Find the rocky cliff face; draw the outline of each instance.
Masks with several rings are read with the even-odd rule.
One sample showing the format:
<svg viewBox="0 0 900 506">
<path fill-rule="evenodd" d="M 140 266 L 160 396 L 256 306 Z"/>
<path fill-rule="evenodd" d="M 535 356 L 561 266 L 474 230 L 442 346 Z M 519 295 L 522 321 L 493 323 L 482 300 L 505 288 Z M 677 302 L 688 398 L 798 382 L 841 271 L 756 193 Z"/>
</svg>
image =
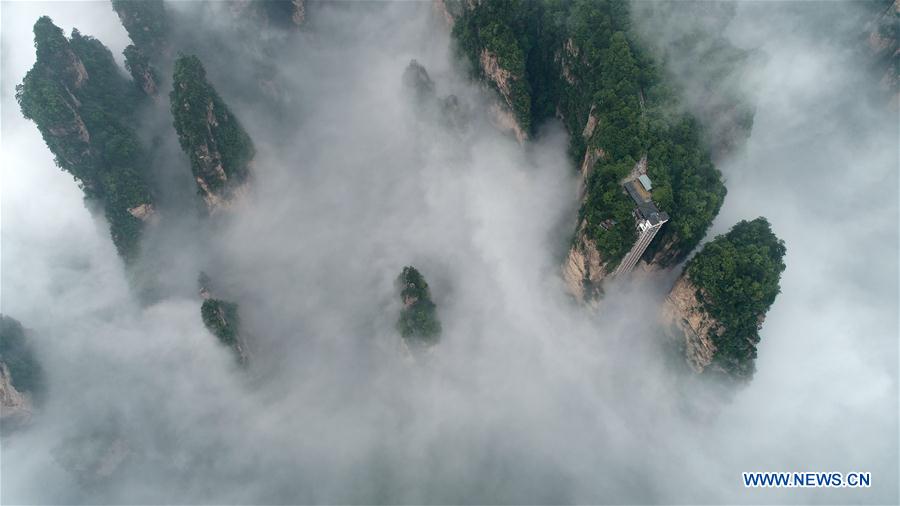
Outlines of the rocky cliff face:
<svg viewBox="0 0 900 506">
<path fill-rule="evenodd" d="M 109 50 L 98 41 L 73 30 L 72 37 L 67 39 L 48 17 L 41 17 L 34 26 L 37 60 L 17 90 L 16 96 L 25 117 L 34 121 L 60 167 L 73 175 L 80 183 L 87 199 L 99 202 L 109 223 L 113 240 L 121 256 L 129 261 L 137 256 L 143 220 L 128 211 L 137 208 L 152 211 L 152 197 L 147 181 L 148 163 L 145 153 L 133 128 L 141 101 L 133 86 L 120 72 Z M 145 211 L 143 218 L 149 217 Z"/>
<path fill-rule="evenodd" d="M 189 155 L 193 174 L 201 195 L 211 213 L 227 206 L 232 200 L 242 194 L 244 184 L 248 181 L 252 160 L 255 155 L 255 149 L 250 138 L 211 85 L 207 81 L 205 71 L 199 59 L 194 56 L 184 56 L 177 59 L 175 67 L 174 88 L 170 96 L 176 131 L 183 150 Z"/>
<path fill-rule="evenodd" d="M 128 45 L 124 51 L 126 68 L 130 73 L 134 82 L 145 95 L 155 98 L 158 97 L 160 78 L 156 69 L 144 52 L 134 45 Z"/>
<path fill-rule="evenodd" d="M 681 276 L 664 302 L 662 313 L 662 323 L 667 336 L 683 343 L 685 357 L 690 367 L 697 373 L 701 373 L 712 363 L 716 350 L 712 337 L 720 334 L 718 322 L 705 311 L 696 295 L 697 289 L 690 280 L 688 276 Z"/>
<path fill-rule="evenodd" d="M 168 37 L 170 32 L 170 21 L 163 0 L 112 0 L 112 6 L 133 43 L 151 59 L 156 60 L 169 51 Z"/>
<path fill-rule="evenodd" d="M 432 5 L 435 11 L 447 24 L 451 29 L 454 25 L 456 16 L 458 16 L 458 9 L 462 3 L 455 0 L 433 0 Z"/>
<path fill-rule="evenodd" d="M 15 425 L 19 425 L 27 423 L 30 419 L 32 414 L 32 404 L 29 396 L 17 390 L 13 384 L 10 372 L 8 366 L 4 363 L 0 361 L 0 423 L 6 424 L 11 423 Z"/>
<path fill-rule="evenodd" d="M 436 12 L 450 22 L 459 50 L 467 57 L 476 75 L 497 91 L 499 99 L 491 112 L 496 126 L 510 130 L 523 142 L 536 125 L 554 116 L 562 120 L 570 134 L 570 151 L 580 173 L 578 190 L 581 206 L 572 249 L 563 269 L 568 285 L 575 288 L 577 278 L 593 286 L 591 290 L 574 289 L 575 296 L 603 291 L 598 285 L 607 272 L 606 265 L 616 265 L 633 246 L 633 204 L 620 186 L 638 164 L 654 183 L 653 200 L 671 218 L 647 249 L 646 259 L 666 268 L 676 264 L 699 243 L 723 202 L 725 191 L 720 175 L 711 162 L 713 151 L 694 117 L 671 112 L 685 110 L 670 76 L 640 40 L 628 2 L 529 2 L 515 3 L 444 0 L 435 4 Z M 713 88 L 700 102 L 712 103 L 719 88 Z M 735 114 L 743 126 L 748 124 L 745 115 Z M 713 52 L 726 60 L 729 51 Z M 722 100 L 730 108 L 734 101 Z"/>
<path fill-rule="evenodd" d="M 126 67 L 131 74 L 134 81 L 146 96 L 156 97 L 160 86 L 159 68 L 171 62 L 171 48 L 169 42 L 169 36 L 171 31 L 169 17 L 162 0 L 144 0 L 140 1 L 122 0 L 112 0 L 112 5 L 133 43 L 124 50 Z"/>
<path fill-rule="evenodd" d="M 563 265 L 563 276 L 569 293 L 582 302 L 591 302 L 599 299 L 602 294 L 601 283 L 609 273 L 607 266 L 608 262 L 604 260 L 593 241 L 585 231 L 586 224 L 583 220 L 576 233 L 574 242 Z"/>
<path fill-rule="evenodd" d="M 876 2 L 881 8 L 869 25 L 867 32 L 867 42 L 869 49 L 874 57 L 876 70 L 881 73 L 882 77 L 879 83 L 881 88 L 889 97 L 889 105 L 896 110 L 900 105 L 900 0 Z"/>
<path fill-rule="evenodd" d="M 501 64 L 498 55 L 484 47 L 480 52 L 479 61 L 481 70 L 486 80 L 492 83 L 503 99 L 503 103 L 495 104 L 491 107 L 491 117 L 495 125 L 501 130 L 513 133 L 519 142 L 523 142 L 528 138 L 527 125 L 523 127 L 523 118 L 517 117 L 515 113 L 516 88 L 520 88 L 525 76 L 516 74 Z"/>
<path fill-rule="evenodd" d="M 31 419 L 35 398 L 41 396 L 43 389 L 43 373 L 32 349 L 26 332 L 19 322 L 9 317 L 0 315 L 0 422 L 5 427 L 16 427 L 25 424 Z"/>
<path fill-rule="evenodd" d="M 201 272 L 198 279 L 199 293 L 203 301 L 201 308 L 201 317 L 206 327 L 222 344 L 231 348 L 239 365 L 246 366 L 249 361 L 249 356 L 241 329 L 241 324 L 237 304 L 214 297 L 215 290 L 210 279 L 205 273 Z"/>
<path fill-rule="evenodd" d="M 434 3 L 435 10 L 451 25 L 460 49 L 468 56 L 474 71 L 486 85 L 496 91 L 498 100 L 489 110 L 491 122 L 498 128 L 515 136 L 519 142 L 524 142 L 530 135 L 532 123 L 530 86 L 526 74 L 526 55 L 519 39 L 527 35 L 517 32 L 522 26 L 504 23 L 509 16 L 508 10 L 517 11 L 518 7 L 492 2 L 483 2 L 475 0 L 444 0 Z M 525 11 L 525 6 L 519 6 Z"/>
<path fill-rule="evenodd" d="M 718 374 L 735 381 L 749 381 L 754 373 L 760 329 L 767 313 L 779 291 L 780 276 L 785 268 L 783 257 L 786 250 L 783 242 L 777 239 L 764 217 L 755 220 L 739 222 L 727 233 L 707 243 L 689 262 L 664 303 L 662 313 L 662 322 L 665 334 L 682 343 L 686 361 L 695 372 Z"/>
</svg>

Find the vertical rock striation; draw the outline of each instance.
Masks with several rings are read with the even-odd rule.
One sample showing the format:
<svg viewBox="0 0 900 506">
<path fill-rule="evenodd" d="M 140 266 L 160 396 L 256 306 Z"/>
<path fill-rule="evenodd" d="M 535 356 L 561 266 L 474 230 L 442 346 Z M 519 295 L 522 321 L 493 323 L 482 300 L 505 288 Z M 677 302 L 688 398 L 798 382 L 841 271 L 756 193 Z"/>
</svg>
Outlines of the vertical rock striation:
<svg viewBox="0 0 900 506">
<path fill-rule="evenodd" d="M 0 314 L 0 421 L 5 425 L 17 426 L 28 422 L 31 417 L 35 400 L 38 400 L 43 392 L 43 372 L 28 341 L 28 335 L 19 322 L 12 318 Z"/>
<path fill-rule="evenodd" d="M 169 38 L 171 30 L 168 15 L 162 0 L 112 0 L 112 5 L 133 43 L 124 49 L 125 63 L 134 81 L 142 92 L 151 97 L 157 97 L 160 86 L 160 75 L 158 69 L 169 62 L 171 53 Z"/>
<path fill-rule="evenodd" d="M 749 381 L 754 373 L 760 329 L 767 313 L 780 290 L 779 285 L 780 277 L 785 268 L 783 258 L 786 250 L 783 242 L 776 237 L 765 218 L 758 218 L 752 221 L 741 221 L 728 232 L 705 244 L 701 251 L 691 259 L 664 303 L 661 316 L 666 335 L 683 343 L 686 361 L 695 372 L 718 374 L 735 381 Z"/>
<path fill-rule="evenodd" d="M 88 201 L 99 203 L 109 224 L 113 241 L 120 255 L 128 262 L 138 255 L 141 232 L 144 224 L 153 214 L 153 200 L 147 180 L 148 164 L 146 155 L 133 128 L 141 100 L 133 86 L 121 73 L 108 49 L 97 40 L 74 30 L 70 39 L 47 17 L 41 17 L 34 26 L 37 57 L 35 64 L 16 89 L 16 96 L 24 116 L 34 121 L 60 167 L 74 176 L 81 186 Z"/>
<path fill-rule="evenodd" d="M 201 316 L 205 326 L 222 344 L 231 348 L 239 364 L 243 366 L 247 365 L 249 358 L 241 331 L 241 326 L 237 304 L 213 297 L 213 290 L 208 276 L 201 272 L 198 282 L 201 297 L 203 301 L 201 308 Z"/>
<path fill-rule="evenodd" d="M 252 160 L 255 155 L 255 148 L 249 136 L 206 78 L 206 73 L 199 59 L 194 56 L 181 56 L 175 62 L 174 86 L 170 99 L 175 128 L 182 148 L 190 157 L 192 171 L 200 193 L 211 212 L 228 205 L 248 180 Z"/>
<path fill-rule="evenodd" d="M 866 37 L 867 44 L 873 56 L 875 69 L 882 77 L 879 83 L 881 89 L 889 98 L 889 105 L 896 110 L 900 105 L 900 0 L 883 0 L 868 3 L 867 7 L 880 9 L 869 24 Z"/>
<path fill-rule="evenodd" d="M 451 22 L 460 53 L 467 57 L 476 75 L 496 90 L 501 99 L 495 109 L 495 121 L 515 129 L 520 140 L 534 133 L 534 129 L 548 118 L 560 117 L 570 133 L 570 152 L 580 171 L 579 191 L 581 206 L 572 249 L 563 269 L 568 285 L 591 288 L 573 290 L 577 297 L 603 291 L 599 285 L 607 272 L 612 272 L 632 246 L 636 236 L 634 207 L 621 184 L 637 166 L 653 181 L 653 201 L 671 217 L 647 248 L 644 258 L 654 265 L 669 267 L 678 263 L 699 243 L 722 204 L 726 190 L 712 162 L 712 149 L 698 122 L 688 114 L 675 112 L 687 109 L 678 101 L 674 83 L 645 45 L 639 42 L 628 1 L 597 2 L 588 0 L 554 3 L 515 1 L 505 2 L 441 1 L 434 7 Z M 711 88 L 706 100 L 712 100 L 720 88 Z"/>
</svg>

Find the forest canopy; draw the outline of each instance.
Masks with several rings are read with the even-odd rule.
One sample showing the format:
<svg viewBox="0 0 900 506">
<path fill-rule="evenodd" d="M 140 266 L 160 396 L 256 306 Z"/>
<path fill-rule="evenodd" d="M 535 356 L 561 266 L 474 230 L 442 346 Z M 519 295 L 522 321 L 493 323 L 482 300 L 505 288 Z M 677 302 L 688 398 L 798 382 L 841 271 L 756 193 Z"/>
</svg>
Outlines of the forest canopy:
<svg viewBox="0 0 900 506">
<path fill-rule="evenodd" d="M 725 372 L 738 379 L 749 379 L 754 373 L 754 362 L 759 336 L 758 331 L 765 315 L 780 291 L 779 285 L 781 274 L 785 269 L 784 256 L 786 252 L 784 242 L 776 237 L 766 219 L 761 217 L 751 221 L 740 221 L 727 234 L 719 236 L 705 245 L 699 253 L 691 259 L 686 268 L 687 274 L 697 289 L 697 296 L 704 310 L 718 322 L 719 332 L 711 334 L 717 351 L 714 360 Z"/>
</svg>

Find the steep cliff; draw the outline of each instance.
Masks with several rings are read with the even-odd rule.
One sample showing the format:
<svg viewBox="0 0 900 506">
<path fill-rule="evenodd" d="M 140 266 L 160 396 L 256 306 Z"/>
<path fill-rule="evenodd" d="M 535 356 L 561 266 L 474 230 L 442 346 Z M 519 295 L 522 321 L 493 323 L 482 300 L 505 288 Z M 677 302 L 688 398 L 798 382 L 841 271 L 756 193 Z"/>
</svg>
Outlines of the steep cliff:
<svg viewBox="0 0 900 506">
<path fill-rule="evenodd" d="M 134 81 L 142 92 L 151 97 L 156 97 L 160 86 L 160 75 L 159 68 L 168 64 L 171 57 L 169 38 L 171 30 L 169 18 L 162 0 L 112 0 L 112 5 L 133 43 L 124 49 L 125 63 Z"/>
<path fill-rule="evenodd" d="M 19 322 L 12 318 L 0 314 L 0 420 L 5 425 L 17 425 L 26 422 L 30 419 L 35 401 L 40 399 L 43 389 L 43 372 L 35 356 L 28 339 L 28 335 Z"/>
<path fill-rule="evenodd" d="M 669 337 L 679 340 L 683 340 L 685 358 L 690 367 L 696 372 L 701 373 L 712 363 L 717 348 L 713 341 L 713 337 L 720 337 L 720 327 L 717 321 L 705 311 L 697 295 L 698 289 L 686 274 L 680 277 L 669 294 L 663 306 L 662 316 L 666 326 L 666 332 Z"/>
<path fill-rule="evenodd" d="M 421 346 L 428 346 L 436 344 L 439 340 L 442 328 L 437 316 L 436 306 L 432 300 L 429 287 L 423 276 L 414 267 L 406 266 L 396 280 L 396 284 L 402 304 L 401 314 L 397 323 L 397 329 L 408 345 Z"/>
<path fill-rule="evenodd" d="M 126 68 L 131 75 L 134 82 L 145 95 L 152 97 L 157 97 L 160 83 L 160 77 L 158 72 L 144 52 L 134 45 L 129 45 L 123 52 L 125 59 Z"/>
<path fill-rule="evenodd" d="M 205 326 L 222 344 L 231 348 L 239 364 L 246 365 L 249 359 L 244 341 L 241 334 L 241 326 L 237 304 L 232 302 L 214 298 L 210 280 L 206 274 L 201 272 L 198 282 L 201 296 L 203 300 L 201 308 L 201 316 Z"/>
<path fill-rule="evenodd" d="M 881 74 L 880 87 L 887 96 L 891 107 L 897 109 L 900 105 L 900 0 L 882 0 L 875 2 L 868 2 L 865 7 L 876 10 L 868 27 L 866 41 L 869 49 L 873 55 L 875 72 Z"/>
<path fill-rule="evenodd" d="M 157 59 L 169 50 L 168 38 L 170 33 L 170 22 L 163 0 L 112 0 L 112 6 L 122 23 L 134 45 L 141 49 L 150 59 Z"/>
<path fill-rule="evenodd" d="M 775 236 L 765 218 L 758 218 L 752 221 L 741 221 L 725 234 L 704 245 L 701 251 L 691 259 L 664 303 L 662 314 L 662 320 L 667 335 L 683 343 L 687 363 L 698 373 L 720 374 L 737 381 L 747 381 L 754 375 L 760 329 L 767 313 L 780 290 L 779 281 L 785 266 L 783 259 L 786 250 L 783 242 Z"/>
<path fill-rule="evenodd" d="M 595 244 L 584 230 L 587 223 L 583 220 L 575 235 L 575 243 L 570 247 L 569 252 L 563 266 L 563 276 L 569 292 L 579 300 L 585 302 L 591 302 L 599 299 L 602 294 L 601 289 L 601 282 L 609 272 L 608 262 L 602 257 Z"/>
<path fill-rule="evenodd" d="M 711 160 L 712 149 L 698 122 L 688 114 L 673 112 L 683 110 L 669 76 L 636 35 L 628 2 L 578 0 L 558 3 L 524 2 L 441 2 L 435 7 L 451 21 L 460 52 L 468 58 L 477 76 L 492 84 L 502 98 L 502 106 L 514 112 L 515 123 L 526 134 L 533 134 L 537 125 L 554 116 L 561 118 L 570 133 L 571 152 L 580 171 L 581 207 L 572 250 L 564 267 L 569 286 L 594 286 L 589 290 L 575 290 L 575 296 L 602 291 L 599 286 L 607 272 L 611 272 L 630 249 L 636 236 L 632 204 L 621 184 L 638 167 L 653 180 L 653 201 L 671 217 L 648 249 L 644 258 L 661 267 L 676 265 L 700 242 L 722 203 L 726 190 Z M 592 244 L 596 254 L 584 255 L 586 244 Z M 578 271 L 592 274 L 575 282 Z M 585 269 L 573 268 L 583 259 Z"/>
<path fill-rule="evenodd" d="M 474 75 L 490 85 L 502 100 L 492 108 L 492 119 L 499 128 L 511 131 L 521 143 L 528 138 L 532 128 L 532 91 L 527 72 L 526 58 L 531 35 L 528 23 L 537 16 L 539 10 L 534 2 L 480 2 L 470 1 L 458 4 L 441 3 L 437 5 L 453 23 L 453 35 L 462 51 L 468 58 L 472 65 Z M 451 17 L 449 9 L 453 9 L 460 14 Z"/>
<path fill-rule="evenodd" d="M 142 226 L 153 214 L 153 199 L 147 181 L 148 165 L 146 155 L 133 128 L 141 98 L 131 83 L 122 75 L 109 50 L 98 41 L 74 30 L 70 39 L 47 17 L 41 17 L 34 26 L 37 60 L 16 90 L 16 96 L 24 116 L 34 121 L 55 158 L 57 165 L 73 175 L 83 189 L 86 199 L 100 204 L 109 223 L 113 241 L 121 256 L 128 262 L 138 255 Z"/>
<path fill-rule="evenodd" d="M 170 97 L 175 128 L 182 148 L 190 157 L 192 171 L 201 195 L 211 212 L 228 205 L 230 200 L 238 194 L 250 175 L 251 162 L 255 154 L 255 149 L 249 136 L 206 78 L 206 73 L 199 59 L 194 56 L 181 56 L 175 62 L 174 87 Z"/>
</svg>

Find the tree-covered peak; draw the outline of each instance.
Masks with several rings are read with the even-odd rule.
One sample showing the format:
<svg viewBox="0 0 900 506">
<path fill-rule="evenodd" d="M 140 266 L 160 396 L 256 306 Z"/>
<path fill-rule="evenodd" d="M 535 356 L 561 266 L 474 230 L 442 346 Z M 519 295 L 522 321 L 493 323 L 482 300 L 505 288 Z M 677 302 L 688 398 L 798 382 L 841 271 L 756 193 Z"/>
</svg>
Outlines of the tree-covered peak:
<svg viewBox="0 0 900 506">
<path fill-rule="evenodd" d="M 200 191 L 210 208 L 216 207 L 223 197 L 227 200 L 230 189 L 244 182 L 249 175 L 251 161 L 255 155 L 255 148 L 251 139 L 214 88 L 207 80 L 205 69 L 199 58 L 193 55 L 180 54 L 174 63 L 174 85 L 170 97 L 174 124 L 183 150 L 191 157 L 193 173 L 198 183 Z"/>
<path fill-rule="evenodd" d="M 428 345 L 436 343 L 440 336 L 442 328 L 437 316 L 436 306 L 432 300 L 430 290 L 427 282 L 418 270 L 411 266 L 406 266 L 396 280 L 403 306 L 397 325 L 402 337 L 409 343 L 424 344 Z"/>
<path fill-rule="evenodd" d="M 43 372 L 32 350 L 27 333 L 19 321 L 7 316 L 0 314 L 0 364 L 8 370 L 12 385 L 16 390 L 33 395 L 40 395 L 43 390 Z"/>
<path fill-rule="evenodd" d="M 759 341 L 758 331 L 767 312 L 780 291 L 779 285 L 781 274 L 785 269 L 784 257 L 786 250 L 785 243 L 775 235 L 766 219 L 761 217 L 751 221 L 740 221 L 728 233 L 719 236 L 705 245 L 702 249 L 687 265 L 686 273 L 697 290 L 697 299 L 708 314 L 717 321 L 719 330 L 713 338 L 716 349 L 715 362 L 727 373 L 739 379 L 749 379 L 755 370 L 756 346 Z"/>
<path fill-rule="evenodd" d="M 160 57 L 165 50 L 170 29 L 169 22 L 163 0 L 112 0 L 112 7 L 118 15 L 132 42 L 152 59 Z"/>
<path fill-rule="evenodd" d="M 150 190 L 145 179 L 148 165 L 144 150 L 134 130 L 135 116 L 140 104 L 140 98 L 113 58 L 112 53 L 98 40 L 74 30 L 68 39 L 48 16 L 42 16 L 34 25 L 37 60 L 16 89 L 16 97 L 24 117 L 34 121 L 60 167 L 73 175 L 80 183 L 86 197 L 102 204 L 114 241 L 120 254 L 127 260 L 135 258 L 138 252 L 140 231 L 152 205 Z"/>
<path fill-rule="evenodd" d="M 33 28 L 34 38 L 34 45 L 37 51 L 37 58 L 39 62 L 50 60 L 68 47 L 68 42 L 62 29 L 55 25 L 50 17 L 46 16 L 41 16 L 35 23 Z"/>
<path fill-rule="evenodd" d="M 190 82 L 206 84 L 206 73 L 201 61 L 197 56 L 191 55 L 179 54 L 175 62 L 174 73 L 176 83 L 185 86 Z"/>
</svg>

